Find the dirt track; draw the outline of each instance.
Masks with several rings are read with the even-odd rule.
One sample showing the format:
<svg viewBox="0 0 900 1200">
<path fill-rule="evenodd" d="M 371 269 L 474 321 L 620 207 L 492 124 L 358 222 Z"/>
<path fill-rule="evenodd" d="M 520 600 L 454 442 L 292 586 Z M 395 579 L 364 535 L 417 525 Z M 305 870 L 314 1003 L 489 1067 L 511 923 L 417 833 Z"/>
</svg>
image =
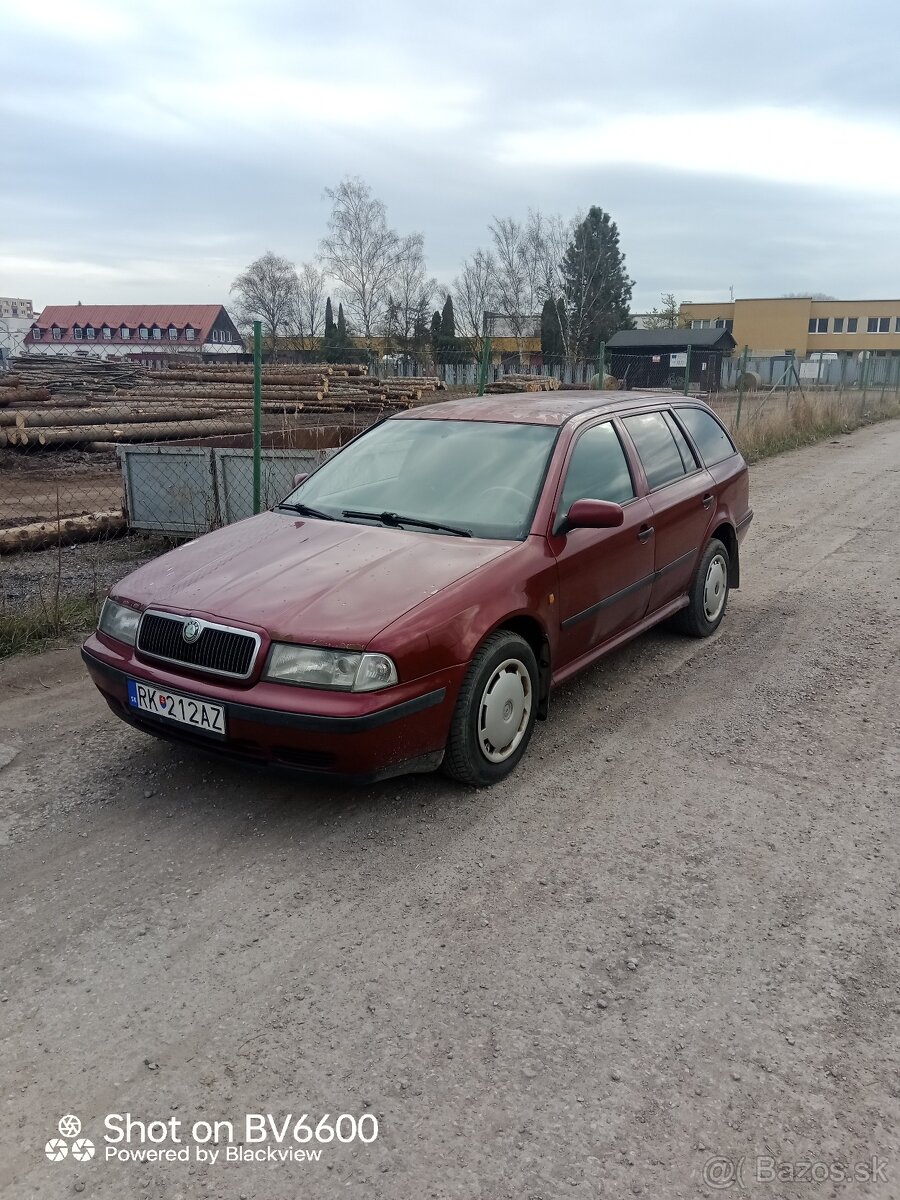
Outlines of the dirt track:
<svg viewBox="0 0 900 1200">
<path fill-rule="evenodd" d="M 109 1197 L 521 1198 L 715 1195 L 702 1170 L 713 1155 L 738 1161 L 749 1196 L 900 1196 L 900 669 L 900 424 L 894 421 L 756 467 L 752 499 L 757 515 L 745 546 L 744 581 L 715 640 L 696 643 L 662 632 L 645 637 L 560 693 L 517 776 L 489 792 L 464 792 L 439 777 L 412 778 L 353 793 L 260 776 L 177 751 L 124 728 L 110 716 L 69 650 L 0 667 L 0 765 L 0 816 L 0 1195 Z M 99 1143 L 105 1113 L 127 1111 L 146 1120 L 374 1112 L 382 1130 L 373 1146 L 325 1146 L 321 1163 L 204 1166 L 46 1162 L 43 1147 L 63 1113 L 75 1113 Z M 773 1178 L 759 1155 L 786 1162 L 875 1164 L 875 1181 L 843 1187 Z"/>
</svg>

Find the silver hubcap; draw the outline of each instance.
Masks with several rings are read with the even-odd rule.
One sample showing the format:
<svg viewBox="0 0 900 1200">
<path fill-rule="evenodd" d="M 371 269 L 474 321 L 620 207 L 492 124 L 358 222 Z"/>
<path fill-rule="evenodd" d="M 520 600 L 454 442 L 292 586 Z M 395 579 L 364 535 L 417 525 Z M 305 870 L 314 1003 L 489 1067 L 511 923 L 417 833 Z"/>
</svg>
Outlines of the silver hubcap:
<svg viewBox="0 0 900 1200">
<path fill-rule="evenodd" d="M 522 663 L 515 659 L 507 659 L 494 670 L 482 694 L 478 718 L 478 732 L 481 751 L 490 762 L 502 762 L 515 752 L 525 734 L 532 709 L 532 690 L 530 676 Z"/>
<path fill-rule="evenodd" d="M 727 591 L 727 569 L 725 561 L 721 554 L 717 554 L 712 559 L 708 568 L 704 589 L 704 607 L 707 620 L 714 621 L 720 616 L 725 603 Z"/>
</svg>

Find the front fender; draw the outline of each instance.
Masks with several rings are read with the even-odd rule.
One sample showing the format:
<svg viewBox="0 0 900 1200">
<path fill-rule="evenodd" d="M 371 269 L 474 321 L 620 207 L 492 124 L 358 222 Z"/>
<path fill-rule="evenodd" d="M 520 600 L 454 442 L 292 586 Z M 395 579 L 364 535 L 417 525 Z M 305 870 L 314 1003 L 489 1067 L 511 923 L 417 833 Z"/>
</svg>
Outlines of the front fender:
<svg viewBox="0 0 900 1200">
<path fill-rule="evenodd" d="M 385 628 L 371 641 L 367 649 L 388 654 L 396 662 L 401 678 L 411 679 L 470 662 L 480 644 L 495 629 L 516 620 L 533 622 L 539 627 L 553 657 L 556 648 L 558 579 L 556 562 L 544 538 L 532 535 L 516 551 L 489 564 L 426 600 Z"/>
</svg>

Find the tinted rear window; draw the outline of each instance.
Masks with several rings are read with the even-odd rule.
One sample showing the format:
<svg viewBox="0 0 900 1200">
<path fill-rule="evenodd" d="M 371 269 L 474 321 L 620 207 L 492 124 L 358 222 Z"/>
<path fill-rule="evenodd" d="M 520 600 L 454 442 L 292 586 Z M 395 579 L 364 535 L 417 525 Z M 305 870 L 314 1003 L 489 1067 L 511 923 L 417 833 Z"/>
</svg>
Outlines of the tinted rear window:
<svg viewBox="0 0 900 1200">
<path fill-rule="evenodd" d="M 679 408 L 676 413 L 687 429 L 707 466 L 716 464 L 736 453 L 735 448 L 728 435 L 715 418 L 702 410 L 693 408 Z"/>
<path fill-rule="evenodd" d="M 696 469 L 698 464 L 693 451 L 690 447 L 681 429 L 670 413 L 666 412 L 664 417 L 679 450 L 686 473 L 690 473 Z"/>
<path fill-rule="evenodd" d="M 657 488 L 685 475 L 685 466 L 673 436 L 662 414 L 657 412 L 625 417 L 623 422 L 634 442 L 642 462 L 650 490 Z"/>
</svg>

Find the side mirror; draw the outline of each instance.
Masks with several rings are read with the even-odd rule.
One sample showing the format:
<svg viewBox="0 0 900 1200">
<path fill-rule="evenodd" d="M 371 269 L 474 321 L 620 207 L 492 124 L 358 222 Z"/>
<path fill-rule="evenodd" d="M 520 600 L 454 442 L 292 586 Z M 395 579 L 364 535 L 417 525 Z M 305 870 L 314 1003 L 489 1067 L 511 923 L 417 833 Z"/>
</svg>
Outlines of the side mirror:
<svg viewBox="0 0 900 1200">
<path fill-rule="evenodd" d="M 307 472 L 305 473 L 298 473 L 293 476 L 293 483 L 294 487 L 297 487 L 305 481 L 309 477 L 309 473 Z"/>
<path fill-rule="evenodd" d="M 621 527 L 624 522 L 624 512 L 622 507 L 617 503 L 587 498 L 574 502 L 570 508 L 562 525 L 561 532 L 571 529 L 582 528 L 602 529 Z"/>
</svg>

